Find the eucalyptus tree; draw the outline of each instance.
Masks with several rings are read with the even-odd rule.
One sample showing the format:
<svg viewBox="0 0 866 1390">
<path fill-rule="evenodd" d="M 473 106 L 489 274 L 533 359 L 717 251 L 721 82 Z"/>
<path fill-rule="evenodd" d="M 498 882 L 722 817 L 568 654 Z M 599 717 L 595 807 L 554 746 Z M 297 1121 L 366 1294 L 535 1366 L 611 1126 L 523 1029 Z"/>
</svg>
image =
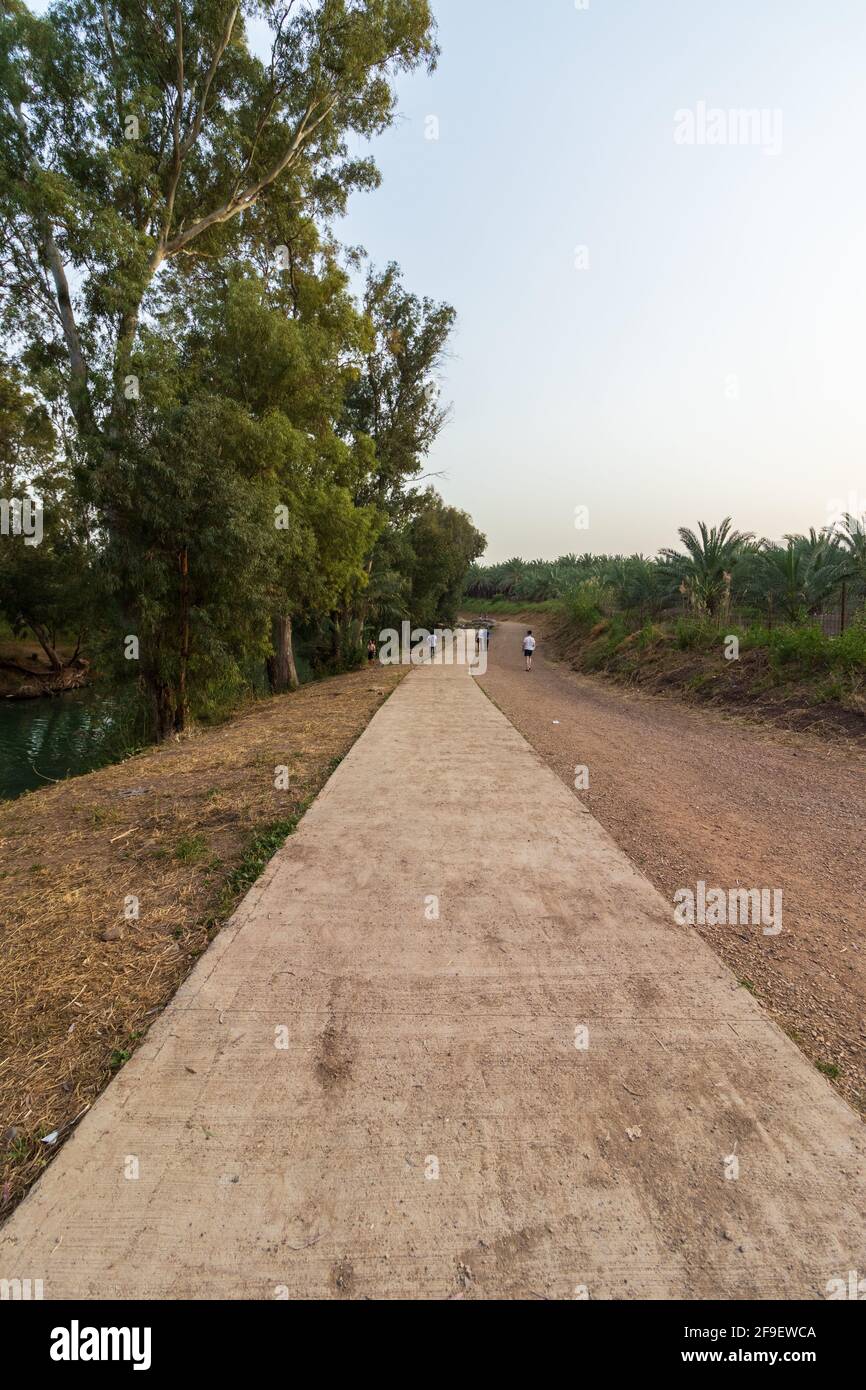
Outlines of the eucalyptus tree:
<svg viewBox="0 0 866 1390">
<path fill-rule="evenodd" d="M 368 268 L 362 305 L 368 328 L 368 339 L 359 359 L 357 372 L 347 388 L 342 426 L 345 437 L 369 441 L 373 451 L 373 465 L 354 493 L 357 507 L 375 507 L 380 519 L 376 542 L 367 556 L 365 577 L 330 615 L 331 661 L 342 662 L 347 652 L 359 646 L 364 626 L 388 604 L 394 614 L 410 602 L 411 584 L 395 585 L 395 560 L 412 567 L 411 552 L 407 553 L 398 537 L 418 510 L 418 495 L 411 485 L 419 480 L 425 461 L 448 419 L 450 413 L 442 401 L 440 375 L 456 316 L 451 305 L 416 295 L 403 285 L 399 267 L 393 261 L 382 270 Z"/>
<path fill-rule="evenodd" d="M 45 403 L 25 386 L 22 375 L 13 364 L 0 361 L 0 506 L 3 522 L 0 532 L 0 612 L 16 637 L 36 639 L 54 675 L 78 662 L 79 648 L 90 617 L 93 548 L 87 519 L 74 504 L 63 448 Z M 63 658 L 58 649 L 58 634 L 78 637 L 72 658 Z M 19 662 L 6 659 L 0 666 L 30 674 Z M 27 516 L 22 515 L 26 500 Z"/>
<path fill-rule="evenodd" d="M 134 394 L 131 360 L 142 316 L 160 310 L 163 268 L 203 257 L 226 259 L 235 255 L 251 212 L 288 188 L 297 202 L 321 185 L 345 189 L 376 182 L 374 167 L 349 153 L 348 136 L 379 133 L 394 117 L 393 75 L 435 60 L 437 52 L 427 0 L 323 0 L 305 5 L 269 0 L 58 0 L 43 18 L 34 17 L 20 0 L 9 0 L 0 31 L 0 151 L 3 169 L 0 210 L 4 240 L 3 311 L 7 327 L 62 353 L 70 407 L 92 464 L 118 459 Z M 270 57 L 263 61 L 249 49 L 246 20 L 264 20 L 270 39 Z"/>
<path fill-rule="evenodd" d="M 469 566 L 486 549 L 486 539 L 474 526 L 470 517 L 463 511 L 446 505 L 433 488 L 414 497 L 415 514 L 406 528 L 406 535 L 411 549 L 410 578 L 410 606 L 414 619 L 430 629 L 442 621 L 450 623 L 455 619 Z"/>
<path fill-rule="evenodd" d="M 68 400 L 70 450 L 78 462 L 81 498 L 93 504 L 105 542 L 104 569 L 122 633 L 132 618 L 150 639 L 141 661 L 162 733 L 184 724 L 194 631 L 216 667 L 228 627 L 213 617 L 237 598 L 238 639 L 252 641 L 267 605 L 284 621 L 286 594 L 315 550 L 306 518 L 296 516 L 282 551 L 275 555 L 269 528 L 245 526 L 261 507 L 260 484 L 300 497 L 299 477 L 311 474 L 318 444 L 303 450 L 300 434 L 322 443 L 341 408 L 322 387 L 316 426 L 295 429 L 295 468 L 271 444 L 268 421 L 207 387 L 192 356 L 193 335 L 176 322 L 183 305 L 194 321 L 210 291 L 206 268 L 225 290 L 233 271 L 257 258 L 287 280 L 290 318 L 300 317 L 304 254 L 309 258 L 310 217 L 342 212 L 351 189 L 377 184 L 376 166 L 350 152 L 351 137 L 375 135 L 395 117 L 394 77 L 437 58 L 434 28 L 427 0 L 59 0 L 39 19 L 19 0 L 8 0 L 0 25 L 0 327 Z M 330 439 L 324 444 L 351 495 L 371 461 L 362 441 Z M 329 512 L 345 547 L 346 498 L 329 491 L 305 491 L 322 542 Z M 266 58 L 251 51 L 246 26 L 250 20 L 262 22 L 270 40 Z M 255 483 L 242 451 L 254 444 L 264 450 Z M 292 473 L 296 487 L 279 487 L 280 471 Z M 372 531 L 363 517 L 359 524 L 369 548 Z"/>
<path fill-rule="evenodd" d="M 403 287 L 399 267 L 392 262 L 381 271 L 369 268 L 362 303 L 372 334 L 357 377 L 346 399 L 346 427 L 350 432 L 364 434 L 374 442 L 376 468 L 359 500 L 399 516 L 403 508 L 405 486 L 419 475 L 423 463 L 447 421 L 449 412 L 442 402 L 438 376 L 457 315 L 450 305 L 419 297 Z"/>
</svg>

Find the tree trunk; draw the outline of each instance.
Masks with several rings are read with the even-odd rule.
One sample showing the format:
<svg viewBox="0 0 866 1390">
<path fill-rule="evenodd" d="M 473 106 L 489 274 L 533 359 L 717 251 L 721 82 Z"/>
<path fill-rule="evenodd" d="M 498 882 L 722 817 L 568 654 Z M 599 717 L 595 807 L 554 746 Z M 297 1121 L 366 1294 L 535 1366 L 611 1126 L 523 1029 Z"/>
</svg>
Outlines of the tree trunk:
<svg viewBox="0 0 866 1390">
<path fill-rule="evenodd" d="M 275 615 L 272 619 L 272 638 L 273 654 L 268 661 L 268 672 L 270 687 L 275 694 L 298 689 L 299 685 L 293 650 L 292 619 L 290 615 Z"/>
<path fill-rule="evenodd" d="M 28 624 L 46 655 L 53 672 L 59 672 L 63 669 L 64 664 L 54 647 L 46 630 L 41 624 L 28 618 Z"/>
<path fill-rule="evenodd" d="M 187 676 L 190 648 L 190 605 L 189 560 L 188 552 L 185 548 L 180 554 L 179 561 L 181 580 L 181 621 L 178 699 L 174 719 L 174 732 L 183 732 L 186 728 L 188 708 Z"/>
<path fill-rule="evenodd" d="M 331 661 L 335 669 L 339 667 L 342 660 L 343 648 L 343 635 L 342 616 L 338 609 L 331 612 Z"/>
<path fill-rule="evenodd" d="M 156 741 L 160 743 L 165 741 L 175 729 L 177 710 L 178 706 L 173 688 L 158 678 L 154 677 L 145 678 L 149 686 L 154 717 L 154 736 Z"/>
</svg>

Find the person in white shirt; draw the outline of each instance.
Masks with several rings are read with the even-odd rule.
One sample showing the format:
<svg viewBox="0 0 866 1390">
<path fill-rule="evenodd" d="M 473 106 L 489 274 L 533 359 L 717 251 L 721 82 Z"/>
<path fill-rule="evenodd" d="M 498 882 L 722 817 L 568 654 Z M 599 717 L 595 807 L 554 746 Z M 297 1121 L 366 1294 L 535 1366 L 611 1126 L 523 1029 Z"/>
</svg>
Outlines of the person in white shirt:
<svg viewBox="0 0 866 1390">
<path fill-rule="evenodd" d="M 525 658 L 525 668 L 528 673 L 532 669 L 533 654 L 536 648 L 536 642 L 532 634 L 532 630 L 528 630 L 523 642 L 523 651 Z"/>
<path fill-rule="evenodd" d="M 434 631 L 430 633 L 429 640 L 430 659 L 431 663 L 435 662 L 436 653 L 438 644 L 438 633 Z"/>
</svg>

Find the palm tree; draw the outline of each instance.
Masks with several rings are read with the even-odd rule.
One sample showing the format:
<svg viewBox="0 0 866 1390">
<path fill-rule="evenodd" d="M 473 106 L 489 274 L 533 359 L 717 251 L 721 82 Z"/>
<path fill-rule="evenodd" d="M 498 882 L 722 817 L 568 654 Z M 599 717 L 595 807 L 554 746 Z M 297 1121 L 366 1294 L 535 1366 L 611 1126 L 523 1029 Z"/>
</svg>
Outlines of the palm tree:
<svg viewBox="0 0 866 1390">
<path fill-rule="evenodd" d="M 817 611 L 842 578 L 842 568 L 839 549 L 828 536 L 811 529 L 809 536 L 788 535 L 786 548 L 763 540 L 756 552 L 749 587 L 761 600 L 771 599 L 778 602 L 785 616 L 794 623 Z"/>
<path fill-rule="evenodd" d="M 712 617 L 718 614 L 730 595 L 735 569 L 754 543 L 753 533 L 741 533 L 732 529 L 730 516 L 717 527 L 708 528 L 704 522 L 698 524 L 699 536 L 689 528 L 679 528 L 679 535 L 686 553 L 667 548 L 661 549 L 662 566 L 666 573 L 680 582 L 681 592 L 688 594 L 694 604 Z"/>
<path fill-rule="evenodd" d="M 515 595 L 526 568 L 526 563 L 519 557 L 512 557 L 501 566 L 500 591 L 505 597 L 510 598 Z"/>
<path fill-rule="evenodd" d="M 859 518 L 847 512 L 834 533 L 844 554 L 843 560 L 844 578 L 866 586 L 866 514 Z"/>
</svg>

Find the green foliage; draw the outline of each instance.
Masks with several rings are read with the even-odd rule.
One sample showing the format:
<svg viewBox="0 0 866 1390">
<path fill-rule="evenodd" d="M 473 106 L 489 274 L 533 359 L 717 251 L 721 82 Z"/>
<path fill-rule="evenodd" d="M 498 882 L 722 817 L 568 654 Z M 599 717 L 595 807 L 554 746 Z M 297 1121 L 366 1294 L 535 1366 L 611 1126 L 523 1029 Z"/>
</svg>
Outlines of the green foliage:
<svg viewBox="0 0 866 1390">
<path fill-rule="evenodd" d="M 783 546 L 733 530 L 729 518 L 712 527 L 701 521 L 696 531 L 680 528 L 681 550 L 665 548 L 654 559 L 639 555 L 568 555 L 553 561 L 524 561 L 518 557 L 490 566 L 473 565 L 467 577 L 465 596 L 484 604 L 499 598 L 512 603 L 546 600 L 559 601 L 582 629 L 603 614 L 624 613 L 630 620 L 671 619 L 687 610 L 694 619 L 709 618 L 717 633 L 720 624 L 730 624 L 732 610 L 746 619 L 785 620 L 794 624 L 808 623 L 823 609 L 840 609 L 844 589 L 847 617 L 866 607 L 866 519 L 848 515 L 837 527 L 786 537 Z M 679 636 L 684 645 L 698 640 L 694 630 L 684 625 Z M 595 593 L 596 617 L 591 609 L 582 593 Z"/>
<path fill-rule="evenodd" d="M 677 621 L 674 630 L 674 637 L 677 647 L 682 651 L 701 650 L 710 650 L 720 645 L 721 639 L 718 625 L 706 619 L 683 618 Z"/>
<path fill-rule="evenodd" d="M 431 488 L 418 501 L 418 511 L 407 527 L 407 537 L 413 556 L 410 568 L 410 607 L 415 619 L 424 626 L 431 628 L 441 621 L 451 623 L 455 619 L 468 566 L 485 548 L 486 540 L 474 527 L 466 514 L 446 505 Z"/>
<path fill-rule="evenodd" d="M 192 864 L 200 861 L 208 853 L 208 846 L 205 837 L 200 834 L 180 839 L 175 846 L 175 856 L 180 862 Z"/>
<path fill-rule="evenodd" d="M 605 589 L 598 580 L 588 580 L 569 593 L 564 600 L 564 609 L 570 621 L 578 632 L 585 633 L 591 630 L 603 618 L 603 608 L 606 597 Z"/>
<path fill-rule="evenodd" d="M 446 343 L 454 327 L 455 312 L 451 306 L 416 297 L 403 288 L 398 267 L 391 262 L 382 272 L 369 269 L 363 306 L 373 332 L 359 372 L 346 393 L 345 428 L 373 441 L 376 464 L 357 501 L 400 513 L 404 506 L 403 485 L 420 471 L 422 462 L 447 420 L 448 412 L 442 405 L 436 374 L 441 367 Z"/>
<path fill-rule="evenodd" d="M 93 552 L 86 520 L 76 502 L 68 472 L 64 470 L 56 432 L 45 404 L 24 387 L 21 370 L 0 360 L 0 498 L 21 500 L 26 497 L 40 500 L 43 536 L 39 544 L 27 544 L 23 535 L 0 536 L 0 614 L 14 637 L 32 636 L 42 647 L 52 666 L 59 667 L 61 663 L 55 649 L 57 632 L 72 633 L 82 638 L 91 620 L 93 597 Z"/>
<path fill-rule="evenodd" d="M 642 618 L 646 615 L 655 616 L 674 601 L 676 588 L 666 570 L 656 562 L 641 555 L 634 555 L 629 557 L 615 557 L 605 563 L 601 571 L 602 581 L 610 592 L 616 609 L 624 612 L 637 614 Z"/>
<path fill-rule="evenodd" d="M 604 623 L 603 630 L 589 645 L 584 654 L 582 665 L 584 669 L 591 672 L 603 668 L 610 660 L 628 634 L 626 622 L 618 616 Z"/>
<path fill-rule="evenodd" d="M 559 613 L 562 607 L 561 600 L 552 599 L 539 602 L 531 601 L 516 601 L 499 598 L 484 600 L 462 598 L 460 608 L 468 614 L 480 616 L 488 615 L 513 616 L 523 613 Z"/>
<path fill-rule="evenodd" d="M 248 847 L 239 866 L 234 871 L 226 884 L 226 894 L 229 899 L 242 895 L 257 881 L 268 864 L 285 842 L 295 831 L 309 803 L 305 801 L 299 804 L 291 817 L 275 823 L 258 834 Z"/>
<path fill-rule="evenodd" d="M 700 521 L 697 533 L 686 527 L 678 529 L 683 551 L 665 548 L 660 553 L 661 566 L 668 579 L 698 610 L 714 616 L 730 598 L 733 588 L 735 572 L 752 545 L 752 535 L 732 530 L 731 518 L 725 518 L 719 526 L 710 527 Z"/>
<path fill-rule="evenodd" d="M 785 548 L 765 541 L 746 557 L 743 568 L 744 590 L 746 597 L 753 597 L 763 608 L 772 603 L 774 609 L 793 623 L 802 621 L 837 591 L 846 575 L 842 550 L 830 533 L 816 533 L 813 528 L 809 536 L 789 536 Z"/>
<path fill-rule="evenodd" d="M 0 388 L 0 444 L 33 481 L 39 452 L 51 452 L 50 411 L 61 425 L 63 487 L 54 502 L 51 540 L 23 573 L 5 569 L 3 608 L 10 622 L 51 625 L 81 606 L 74 574 L 99 578 L 100 662 L 123 670 L 125 636 L 137 636 L 157 734 L 184 727 L 189 712 L 213 716 L 241 689 L 251 661 L 274 657 L 274 672 L 293 675 L 291 623 L 330 626 L 341 661 L 359 650 L 357 607 L 372 574 L 377 541 L 389 524 L 405 525 L 419 510 L 402 493 L 446 418 L 429 385 L 455 317 L 452 309 L 406 293 L 395 265 L 369 277 L 364 304 L 356 306 L 329 226 L 354 189 L 375 187 L 378 171 L 351 147 L 392 123 L 398 74 L 435 63 L 437 51 L 428 0 L 315 0 L 301 5 L 222 0 L 59 0 L 43 18 L 11 0 L 0 19 L 0 203 L 7 257 L 0 287 L 0 323 L 37 395 L 26 400 Z M 270 32 L 271 58 L 263 63 L 248 49 L 246 25 L 251 18 Z M 84 523 L 76 554 L 61 523 L 60 497 Z M 399 584 L 403 601 L 413 582 L 404 567 Z"/>
</svg>

